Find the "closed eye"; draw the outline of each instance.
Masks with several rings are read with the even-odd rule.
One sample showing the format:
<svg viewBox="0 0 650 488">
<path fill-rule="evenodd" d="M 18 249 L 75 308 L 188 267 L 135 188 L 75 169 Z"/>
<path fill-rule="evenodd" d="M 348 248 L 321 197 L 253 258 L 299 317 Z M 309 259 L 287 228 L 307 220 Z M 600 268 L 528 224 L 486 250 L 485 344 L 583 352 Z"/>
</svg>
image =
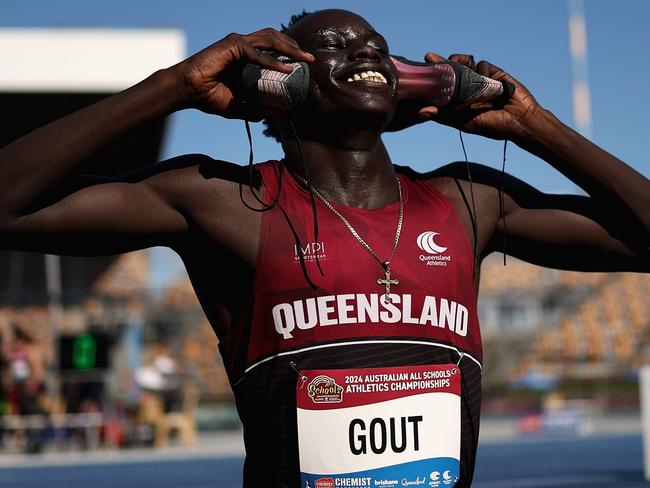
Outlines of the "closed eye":
<svg viewBox="0 0 650 488">
<path fill-rule="evenodd" d="M 372 46 L 376 51 L 383 55 L 388 55 L 388 48 L 385 46 Z"/>
<path fill-rule="evenodd" d="M 328 36 L 319 43 L 318 48 L 325 50 L 333 50 L 344 49 L 346 45 L 344 39 L 338 36 Z"/>
<path fill-rule="evenodd" d="M 376 39 L 370 40 L 369 45 L 374 49 L 383 55 L 388 55 L 389 51 L 388 45 L 383 36 L 376 35 Z"/>
<path fill-rule="evenodd" d="M 321 46 L 320 45 L 320 49 L 329 50 L 333 50 L 344 49 L 345 47 L 344 43 L 338 42 L 334 42 L 332 43 L 328 43 Z"/>
</svg>

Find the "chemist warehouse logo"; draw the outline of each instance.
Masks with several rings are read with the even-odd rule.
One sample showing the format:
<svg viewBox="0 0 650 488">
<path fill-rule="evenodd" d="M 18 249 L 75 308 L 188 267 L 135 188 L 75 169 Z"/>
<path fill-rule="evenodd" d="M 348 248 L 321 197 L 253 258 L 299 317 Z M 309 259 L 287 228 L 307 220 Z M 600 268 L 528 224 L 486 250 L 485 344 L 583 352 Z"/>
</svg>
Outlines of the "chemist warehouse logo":
<svg viewBox="0 0 650 488">
<path fill-rule="evenodd" d="M 423 251 L 427 253 L 427 255 L 421 254 L 419 258 L 421 262 L 428 266 L 447 266 L 451 259 L 451 254 L 444 254 L 448 248 L 438 245 L 435 241 L 436 236 L 440 235 L 439 233 L 432 231 L 425 231 L 419 235 L 416 241 L 418 247 Z"/>
</svg>

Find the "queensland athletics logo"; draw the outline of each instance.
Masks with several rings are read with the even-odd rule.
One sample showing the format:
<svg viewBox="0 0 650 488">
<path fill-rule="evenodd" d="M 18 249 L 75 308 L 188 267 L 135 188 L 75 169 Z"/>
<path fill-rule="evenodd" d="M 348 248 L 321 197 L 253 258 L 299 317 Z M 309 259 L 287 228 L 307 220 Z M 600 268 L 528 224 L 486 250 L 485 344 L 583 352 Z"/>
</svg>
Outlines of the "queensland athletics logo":
<svg viewBox="0 0 650 488">
<path fill-rule="evenodd" d="M 337 384 L 333 378 L 325 375 L 319 375 L 312 380 L 308 385 L 308 395 L 314 403 L 340 403 L 343 399 L 343 387 Z"/>
<path fill-rule="evenodd" d="M 447 247 L 443 247 L 436 244 L 434 240 L 435 236 L 439 235 L 439 233 L 432 231 L 427 231 L 420 234 L 417 239 L 417 244 L 420 249 L 430 254 L 439 254 L 444 253 L 447 249 Z"/>
<path fill-rule="evenodd" d="M 451 260 L 451 255 L 443 253 L 449 248 L 440 245 L 435 242 L 435 237 L 441 235 L 434 231 L 425 231 L 418 236 L 416 240 L 417 246 L 423 251 L 427 253 L 427 255 L 423 254 L 419 256 L 420 261 L 424 263 L 428 266 L 446 266 Z"/>
</svg>

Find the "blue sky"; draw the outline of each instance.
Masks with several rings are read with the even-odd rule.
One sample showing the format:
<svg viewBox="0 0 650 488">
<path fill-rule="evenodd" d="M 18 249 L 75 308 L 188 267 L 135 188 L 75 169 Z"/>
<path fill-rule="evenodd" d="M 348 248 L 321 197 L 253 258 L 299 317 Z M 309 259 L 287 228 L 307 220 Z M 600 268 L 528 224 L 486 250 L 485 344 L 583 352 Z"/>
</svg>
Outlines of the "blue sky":
<svg viewBox="0 0 650 488">
<path fill-rule="evenodd" d="M 108 2 L 69 0 L 0 0 L 0 27 L 21 26 L 66 27 L 170 27 L 182 29 L 187 37 L 188 55 L 232 32 L 246 33 L 268 26 L 277 27 L 298 11 L 337 7 L 351 9 L 362 15 L 387 38 L 392 52 L 420 60 L 428 49 L 446 56 L 455 52 L 474 54 L 477 59 L 486 59 L 505 69 L 525 84 L 542 104 L 567 124 L 572 125 L 570 63 L 568 43 L 568 6 L 566 0 L 529 1 L 516 0 L 418 1 L 387 2 L 378 0 L 343 3 L 289 0 L 228 2 L 215 0 L 154 1 L 150 0 L 112 0 Z M 595 142 L 649 176 L 650 133 L 647 115 L 650 109 L 650 91 L 646 88 L 650 73 L 650 28 L 650 3 L 646 0 L 586 0 L 589 76 L 592 98 L 593 138 Z M 202 152 L 214 157 L 243 163 L 247 160 L 248 148 L 243 123 L 187 110 L 173 116 L 163 157 L 190 152 Z M 430 123 L 384 137 L 394 162 L 425 170 L 462 158 L 457 131 Z M 543 162 L 510 145 L 507 170 L 544 191 L 555 192 L 574 192 L 575 186 Z M 465 136 L 470 160 L 500 167 L 502 143 L 473 136 Z M 255 155 L 258 160 L 280 157 L 279 145 L 263 136 L 258 123 L 254 130 Z"/>
</svg>

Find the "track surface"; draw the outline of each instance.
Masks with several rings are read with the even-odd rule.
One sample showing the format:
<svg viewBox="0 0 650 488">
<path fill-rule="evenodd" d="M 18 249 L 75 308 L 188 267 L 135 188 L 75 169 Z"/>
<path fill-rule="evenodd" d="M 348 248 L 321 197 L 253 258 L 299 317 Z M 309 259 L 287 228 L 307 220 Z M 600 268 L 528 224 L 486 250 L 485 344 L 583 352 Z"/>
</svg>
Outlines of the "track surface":
<svg viewBox="0 0 650 488">
<path fill-rule="evenodd" d="M 642 445 L 640 436 L 625 436 L 567 440 L 523 441 L 485 444 L 480 447 L 474 488 L 569 488 L 582 487 L 649 488 L 650 484 L 643 481 Z M 9 468 L 0 469 L 0 487 L 7 488 L 233 488 L 241 486 L 242 458 L 198 458 L 157 460 L 153 457 L 148 460 L 99 464 L 79 464 L 62 466 Z"/>
</svg>

